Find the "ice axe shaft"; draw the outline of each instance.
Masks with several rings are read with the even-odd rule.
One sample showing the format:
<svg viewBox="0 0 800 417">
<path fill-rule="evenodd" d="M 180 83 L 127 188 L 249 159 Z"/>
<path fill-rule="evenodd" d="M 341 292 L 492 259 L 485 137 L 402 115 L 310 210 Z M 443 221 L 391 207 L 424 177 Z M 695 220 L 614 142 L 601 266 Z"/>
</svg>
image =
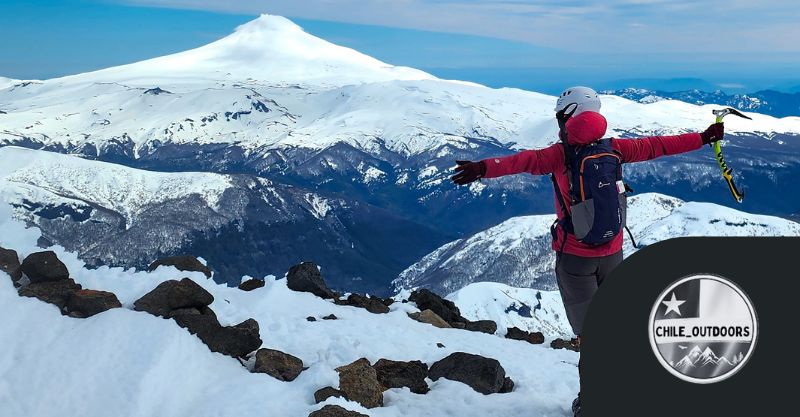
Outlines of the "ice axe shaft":
<svg viewBox="0 0 800 417">
<path fill-rule="evenodd" d="M 724 159 L 719 141 L 715 141 L 712 145 L 713 150 L 723 175 L 733 196 L 737 202 L 742 203 L 745 194 L 743 188 L 739 189 L 735 184 L 732 175 L 732 169 L 728 168 Z M 716 117 L 716 122 L 721 124 L 724 117 L 731 114 L 744 118 L 752 120 L 751 118 L 732 108 L 728 108 L 721 110 L 713 110 L 713 113 Z"/>
</svg>

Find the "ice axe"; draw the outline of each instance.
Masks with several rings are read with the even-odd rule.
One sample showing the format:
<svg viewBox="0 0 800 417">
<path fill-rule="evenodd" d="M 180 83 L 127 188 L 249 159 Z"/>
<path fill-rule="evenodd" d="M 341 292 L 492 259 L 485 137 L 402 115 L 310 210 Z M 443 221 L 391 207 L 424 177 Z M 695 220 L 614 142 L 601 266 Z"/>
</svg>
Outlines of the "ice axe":
<svg viewBox="0 0 800 417">
<path fill-rule="evenodd" d="M 732 174 L 732 169 L 727 168 L 722 152 L 720 144 L 720 141 L 716 141 L 711 144 L 723 176 L 728 184 L 729 188 L 737 202 L 742 203 L 744 196 L 744 189 L 739 189 L 735 186 Z M 732 108 L 727 108 L 722 110 L 712 110 L 713 114 L 716 116 L 716 122 L 721 124 L 724 117 L 730 114 L 738 116 L 747 119 L 752 120 L 751 118 Z"/>
</svg>

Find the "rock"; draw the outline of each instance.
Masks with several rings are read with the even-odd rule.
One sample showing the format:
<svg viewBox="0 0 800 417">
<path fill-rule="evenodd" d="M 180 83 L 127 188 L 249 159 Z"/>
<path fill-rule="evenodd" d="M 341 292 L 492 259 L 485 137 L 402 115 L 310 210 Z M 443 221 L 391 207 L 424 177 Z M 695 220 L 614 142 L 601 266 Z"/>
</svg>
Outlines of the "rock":
<svg viewBox="0 0 800 417">
<path fill-rule="evenodd" d="M 510 377 L 505 377 L 503 385 L 499 393 L 508 393 L 512 392 L 515 385 L 513 381 Z"/>
<path fill-rule="evenodd" d="M 329 314 L 331 315 L 325 316 L 322 318 L 325 320 L 335 320 L 339 319 L 333 314 Z"/>
<path fill-rule="evenodd" d="M 386 298 L 388 299 L 383 300 L 384 305 L 388 307 L 394 304 L 395 300 L 391 298 Z"/>
<path fill-rule="evenodd" d="M 446 346 L 441 343 L 437 343 L 437 347 L 440 348 L 446 348 L 444 347 Z"/>
<path fill-rule="evenodd" d="M 310 322 L 315 322 L 317 321 L 315 317 L 308 316 L 306 320 Z"/>
<path fill-rule="evenodd" d="M 373 295 L 368 298 L 367 296 L 353 293 L 347 299 L 347 305 L 366 309 L 368 311 L 375 314 L 382 314 L 387 313 L 391 310 L 384 304 L 384 300 Z"/>
<path fill-rule="evenodd" d="M 465 383 L 471 387 L 476 391 L 486 395 L 500 392 L 504 385 L 506 376 L 505 371 L 497 360 L 476 355 L 460 352 L 456 352 L 441 360 L 435 363 L 430 367 L 429 378 L 435 381 L 441 378 L 444 378 Z"/>
<path fill-rule="evenodd" d="M 63 313 L 66 306 L 69 300 L 73 294 L 82 289 L 81 285 L 76 283 L 71 279 L 64 280 L 31 284 L 23 287 L 19 289 L 19 296 L 33 297 L 45 302 L 56 305 Z"/>
<path fill-rule="evenodd" d="M 421 311 L 427 309 L 431 310 L 448 323 L 457 322 L 466 323 L 466 319 L 462 317 L 458 308 L 453 302 L 446 300 L 427 289 L 421 289 L 421 290 L 413 292 L 409 298 L 409 301 L 414 302 Z"/>
<path fill-rule="evenodd" d="M 212 278 L 212 272 L 208 267 L 204 265 L 193 255 L 188 255 L 184 256 L 179 256 L 162 258 L 152 263 L 148 268 L 149 271 L 153 271 L 160 266 L 172 266 L 181 271 L 191 271 L 202 272 L 208 278 Z"/>
<path fill-rule="evenodd" d="M 179 326 L 187 329 L 192 334 L 198 335 L 202 340 L 223 329 L 212 309 L 205 307 L 197 308 L 192 307 L 188 308 L 173 310 L 168 313 L 168 317 L 174 319 Z"/>
<path fill-rule="evenodd" d="M 8 274 L 14 283 L 17 283 L 22 277 L 22 273 L 18 255 L 16 251 L 7 249 L 0 247 L 0 270 Z"/>
<path fill-rule="evenodd" d="M 171 280 L 165 281 L 160 284 L 153 290 L 142 297 L 133 304 L 136 311 L 144 311 L 157 316 L 164 317 L 168 317 L 170 311 L 178 309 L 191 308 L 195 308 L 200 309 L 209 305 L 213 302 L 213 296 L 197 284 L 185 277 L 182 281 Z"/>
<path fill-rule="evenodd" d="M 287 284 L 290 290 L 301 292 L 309 292 L 324 299 L 330 299 L 334 298 L 334 293 L 323 280 L 318 268 L 314 262 L 305 262 L 291 267 L 287 275 Z"/>
<path fill-rule="evenodd" d="M 194 307 L 199 308 L 207 306 L 213 303 L 214 297 L 207 291 L 189 278 L 184 278 L 171 288 L 168 294 L 168 301 L 171 309 L 178 309 Z"/>
<path fill-rule="evenodd" d="M 508 328 L 507 333 L 505 337 L 508 339 L 526 341 L 532 344 L 540 344 L 544 343 L 544 335 L 540 332 L 530 333 L 515 327 L 511 327 L 513 328 Z"/>
<path fill-rule="evenodd" d="M 466 324 L 465 323 L 457 322 L 451 322 L 449 323 L 448 323 L 450 327 L 458 329 L 464 329 L 466 328 Z"/>
<path fill-rule="evenodd" d="M 562 348 L 577 352 L 580 352 L 580 343 L 576 337 L 568 341 L 559 338 L 552 341 L 550 346 L 555 349 L 562 349 Z"/>
<path fill-rule="evenodd" d="M 72 294 L 66 305 L 66 311 L 70 317 L 81 318 L 86 318 L 114 308 L 121 308 L 122 306 L 116 295 L 110 292 L 91 290 L 87 290 L 81 289 Z"/>
<path fill-rule="evenodd" d="M 348 365 L 337 368 L 336 371 L 339 372 L 340 387 L 340 391 L 344 393 L 346 399 L 357 402 L 367 408 L 371 408 L 383 406 L 383 395 L 381 386 L 377 379 L 377 373 L 366 358 L 362 358 Z"/>
<path fill-rule="evenodd" d="M 343 397 L 343 393 L 337 389 L 330 387 L 326 387 L 318 390 L 314 393 L 314 397 L 317 404 L 325 401 L 329 398 L 334 397 L 339 398 Z"/>
<path fill-rule="evenodd" d="M 31 254 L 22 263 L 20 269 L 29 279 L 32 284 L 47 282 L 51 282 L 68 279 L 69 277 L 69 272 L 67 268 L 58 258 L 54 252 L 50 251 L 44 251 Z"/>
<path fill-rule="evenodd" d="M 265 373 L 281 381 L 292 381 L 297 378 L 304 369 L 302 360 L 293 356 L 277 350 L 262 348 L 257 351 L 255 365 L 253 371 L 255 373 Z"/>
<path fill-rule="evenodd" d="M 217 331 L 209 334 L 202 333 L 198 333 L 198 337 L 213 351 L 234 357 L 244 357 L 259 348 L 262 343 L 259 333 L 259 326 L 257 322 L 251 318 L 235 326 L 223 327 Z"/>
<path fill-rule="evenodd" d="M 496 333 L 497 329 L 497 323 L 491 320 L 480 320 L 482 321 L 466 322 L 466 330 L 486 333 L 487 334 L 492 334 Z"/>
<path fill-rule="evenodd" d="M 425 380 L 428 375 L 428 366 L 420 361 L 403 362 L 381 359 L 372 366 L 376 371 L 378 381 L 385 389 L 407 387 L 414 393 L 419 394 L 425 394 L 430 390 Z"/>
<path fill-rule="evenodd" d="M 340 406 L 336 405 L 327 405 L 319 410 L 313 412 L 307 417 L 369 417 L 369 416 L 353 411 L 347 410 Z"/>
<path fill-rule="evenodd" d="M 424 323 L 430 324 L 436 327 L 441 328 L 451 328 L 451 326 L 435 313 L 430 310 L 425 310 L 418 313 L 408 313 L 409 317 L 417 321 Z"/>
<path fill-rule="evenodd" d="M 238 286 L 239 289 L 245 291 L 251 291 L 265 286 L 265 281 L 263 280 L 255 279 L 251 279 L 242 283 Z"/>
</svg>

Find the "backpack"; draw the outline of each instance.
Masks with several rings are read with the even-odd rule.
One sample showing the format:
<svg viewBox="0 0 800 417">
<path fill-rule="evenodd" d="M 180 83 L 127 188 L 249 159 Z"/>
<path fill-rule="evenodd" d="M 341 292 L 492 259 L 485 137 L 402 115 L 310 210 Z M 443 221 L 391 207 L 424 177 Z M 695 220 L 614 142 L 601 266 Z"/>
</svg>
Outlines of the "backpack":
<svg viewBox="0 0 800 417">
<path fill-rule="evenodd" d="M 611 139 L 602 139 L 582 146 L 570 146 L 565 139 L 561 142 L 564 147 L 566 174 L 568 179 L 571 214 L 567 209 L 563 196 L 554 175 L 550 175 L 564 216 L 557 223 L 568 233 L 574 234 L 578 241 L 585 244 L 598 245 L 612 241 L 626 226 L 627 192 L 630 188 L 622 181 L 621 155 L 612 148 Z M 562 244 L 562 252 L 566 240 Z"/>
</svg>

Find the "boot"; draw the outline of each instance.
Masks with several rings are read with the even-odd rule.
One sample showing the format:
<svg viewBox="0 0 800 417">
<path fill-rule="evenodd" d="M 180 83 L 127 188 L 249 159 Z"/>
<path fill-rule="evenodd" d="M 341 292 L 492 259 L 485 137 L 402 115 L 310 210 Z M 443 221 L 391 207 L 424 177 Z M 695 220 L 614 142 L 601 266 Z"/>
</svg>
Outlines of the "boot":
<svg viewBox="0 0 800 417">
<path fill-rule="evenodd" d="M 579 393 L 577 398 L 573 401 L 572 405 L 572 409 L 574 414 L 574 417 L 580 417 L 580 393 Z"/>
</svg>

